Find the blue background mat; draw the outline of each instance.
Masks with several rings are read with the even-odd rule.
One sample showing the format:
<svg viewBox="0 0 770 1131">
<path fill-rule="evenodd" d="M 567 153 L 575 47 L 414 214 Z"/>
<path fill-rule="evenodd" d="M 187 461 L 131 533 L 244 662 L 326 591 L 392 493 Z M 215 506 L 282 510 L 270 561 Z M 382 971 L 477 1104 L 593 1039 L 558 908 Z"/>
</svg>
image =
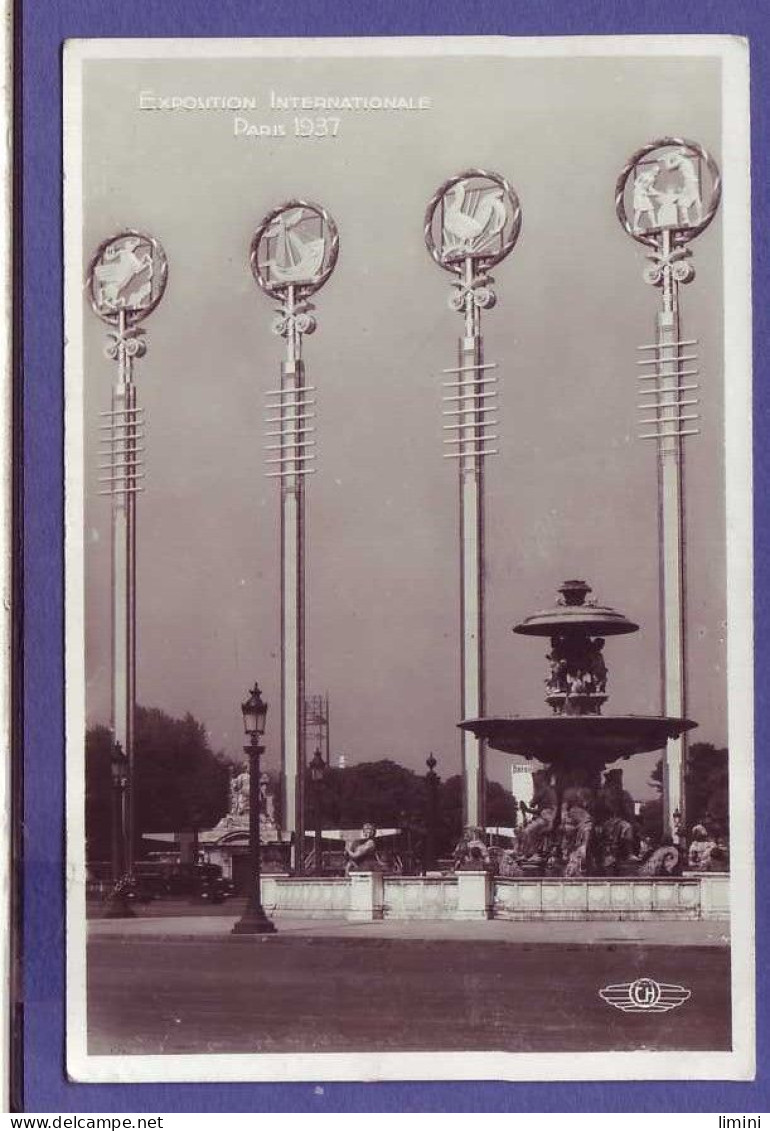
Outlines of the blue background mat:
<svg viewBox="0 0 770 1131">
<path fill-rule="evenodd" d="M 756 730 L 758 845 L 757 950 L 765 955 L 768 920 L 768 833 L 763 821 L 770 780 L 766 756 L 768 730 L 766 682 L 762 680 L 770 617 L 763 586 L 770 536 L 762 521 L 770 467 L 761 432 L 770 412 L 768 377 L 768 217 L 770 213 L 767 160 L 770 104 L 768 9 L 756 1 L 698 5 L 697 21 L 682 6 L 666 2 L 566 0 L 435 4 L 434 0 L 265 3 L 254 0 L 143 0 L 141 6 L 107 0 L 59 0 L 55 3 L 19 3 L 16 32 L 19 49 L 17 161 L 22 164 L 23 338 L 23 698 L 25 811 L 24 920 L 24 1110 L 32 1112 L 445 1111 L 707 1111 L 728 1113 L 768 1111 L 767 1057 L 768 973 L 760 959 L 757 984 L 759 1081 L 755 1084 L 706 1083 L 526 1084 L 485 1083 L 327 1084 L 319 1096 L 311 1084 L 217 1084 L 75 1085 L 64 1076 L 64 891 L 63 622 L 61 158 L 61 45 L 66 38 L 152 36 L 222 37 L 412 35 L 729 34 L 749 37 L 751 43 L 754 228 L 755 438 L 757 706 Z"/>
</svg>

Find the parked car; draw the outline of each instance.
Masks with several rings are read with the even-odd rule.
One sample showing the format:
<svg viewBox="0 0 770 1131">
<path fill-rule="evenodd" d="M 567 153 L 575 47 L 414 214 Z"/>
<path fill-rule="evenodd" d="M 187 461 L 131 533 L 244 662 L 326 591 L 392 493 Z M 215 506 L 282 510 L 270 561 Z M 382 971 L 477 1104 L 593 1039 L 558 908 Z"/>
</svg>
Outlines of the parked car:
<svg viewBox="0 0 770 1131">
<path fill-rule="evenodd" d="M 134 864 L 131 887 L 127 897 L 145 903 L 165 895 L 167 890 L 166 874 L 168 866 L 157 862 L 138 861 Z"/>
<path fill-rule="evenodd" d="M 204 864 L 197 866 L 196 889 L 193 894 L 202 900 L 214 903 L 221 903 L 232 894 L 232 884 L 223 878 L 222 869 L 220 865 Z"/>
<path fill-rule="evenodd" d="M 231 894 L 232 885 L 223 878 L 221 865 L 208 864 L 176 864 L 167 867 L 167 871 L 165 884 L 167 893 L 171 895 L 183 895 L 211 902 L 221 902 Z"/>
</svg>

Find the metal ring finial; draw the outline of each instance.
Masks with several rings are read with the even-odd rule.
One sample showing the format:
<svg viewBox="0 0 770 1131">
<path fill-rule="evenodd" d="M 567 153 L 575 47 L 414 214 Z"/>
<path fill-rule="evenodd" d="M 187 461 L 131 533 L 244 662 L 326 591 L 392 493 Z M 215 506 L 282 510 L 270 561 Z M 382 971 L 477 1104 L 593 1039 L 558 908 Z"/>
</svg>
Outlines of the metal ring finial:
<svg viewBox="0 0 770 1131">
<path fill-rule="evenodd" d="M 271 297 L 284 295 L 290 285 L 295 287 L 298 297 L 308 297 L 320 289 L 328 280 L 335 269 L 339 254 L 339 234 L 336 223 L 328 211 L 318 204 L 302 199 L 292 199 L 271 210 L 264 218 L 253 236 L 250 247 L 250 263 L 253 277 L 262 290 Z M 296 281 L 271 279 L 264 269 L 265 265 L 260 259 L 260 251 L 269 229 L 280 217 L 295 210 L 313 212 L 321 222 L 323 243 L 322 256 L 318 270 L 308 279 L 300 279 Z"/>
<path fill-rule="evenodd" d="M 672 233 L 674 243 L 679 246 L 688 243 L 706 229 L 716 214 L 721 198 L 721 175 L 718 165 L 710 153 L 698 143 L 685 138 L 667 136 L 651 141 L 634 152 L 620 173 L 615 185 L 615 209 L 620 224 L 632 239 L 649 247 L 658 248 L 660 228 L 656 230 L 637 230 L 628 218 L 625 205 L 625 197 L 628 181 L 640 162 L 657 150 L 676 147 L 697 155 L 704 161 L 711 177 L 711 199 L 698 222 L 681 226 L 671 225 L 666 226 Z"/>
<path fill-rule="evenodd" d="M 501 245 L 497 251 L 486 253 L 468 251 L 468 256 L 476 260 L 486 269 L 498 263 L 511 252 L 519 237 L 522 221 L 522 210 L 518 195 L 508 180 L 498 173 L 476 168 L 467 169 L 443 182 L 427 204 L 424 220 L 424 237 L 427 249 L 436 263 L 444 269 L 458 274 L 462 273 L 464 256 L 458 254 L 457 261 L 447 260 L 445 252 L 437 247 L 433 231 L 436 210 L 449 193 L 461 182 L 472 178 L 489 180 L 499 187 L 507 201 L 510 211 L 501 230 Z M 510 227 L 507 237 L 503 234 L 506 226 Z"/>
<path fill-rule="evenodd" d="M 126 229 L 100 243 L 90 261 L 86 281 L 90 304 L 98 318 L 111 325 L 117 325 L 123 312 L 128 326 L 134 325 L 146 318 L 157 306 L 164 295 L 168 279 L 168 261 L 161 243 L 154 237 L 134 229 Z M 130 295 L 123 299 L 118 296 L 134 281 L 139 282 L 144 275 L 143 288 L 149 287 L 149 295 L 146 301 L 129 303 Z M 141 259 L 135 254 L 140 244 L 150 245 L 150 259 Z M 113 288 L 116 297 L 113 303 L 97 290 Z M 113 263 L 105 263 L 106 254 L 112 248 L 117 248 Z M 122 241 L 137 240 L 135 247 L 120 246 Z"/>
</svg>

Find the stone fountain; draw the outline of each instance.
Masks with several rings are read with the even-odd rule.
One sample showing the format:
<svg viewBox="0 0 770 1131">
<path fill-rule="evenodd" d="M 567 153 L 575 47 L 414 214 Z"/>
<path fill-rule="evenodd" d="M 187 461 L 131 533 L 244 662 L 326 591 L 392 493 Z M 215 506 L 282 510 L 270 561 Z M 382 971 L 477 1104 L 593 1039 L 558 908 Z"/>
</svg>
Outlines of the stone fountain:
<svg viewBox="0 0 770 1131">
<path fill-rule="evenodd" d="M 697 724 L 687 719 L 662 716 L 612 715 L 601 713 L 607 698 L 608 671 L 604 657 L 605 638 L 637 632 L 638 626 L 616 610 L 586 599 L 592 588 L 583 580 L 568 580 L 561 586 L 555 607 L 530 615 L 512 629 L 517 634 L 548 638 L 550 643 L 546 698 L 551 714 L 530 718 L 490 717 L 464 720 L 459 726 L 486 741 L 491 748 L 540 762 L 543 768 L 535 774 L 536 793 L 528 815 L 533 818 L 519 830 L 516 848 L 507 863 L 512 873 L 568 876 L 629 874 L 641 869 L 648 874 L 664 874 L 675 869 L 679 857 L 673 846 L 663 846 L 639 867 L 632 800 L 622 785 L 622 769 L 606 770 L 609 764 L 664 747 L 668 738 L 677 737 Z"/>
</svg>

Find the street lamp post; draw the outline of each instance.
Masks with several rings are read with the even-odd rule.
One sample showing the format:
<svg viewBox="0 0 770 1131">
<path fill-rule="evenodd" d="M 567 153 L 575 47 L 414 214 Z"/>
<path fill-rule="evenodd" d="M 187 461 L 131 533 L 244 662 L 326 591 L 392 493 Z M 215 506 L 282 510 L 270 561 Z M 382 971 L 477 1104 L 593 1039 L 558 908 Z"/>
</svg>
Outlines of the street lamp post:
<svg viewBox="0 0 770 1131">
<path fill-rule="evenodd" d="M 309 765 L 310 776 L 313 788 L 314 810 L 314 870 L 319 876 L 322 872 L 322 816 L 321 801 L 322 789 L 326 771 L 326 764 L 319 748 L 317 748 Z"/>
<path fill-rule="evenodd" d="M 412 835 L 413 817 L 411 812 L 401 808 L 397 818 L 398 824 L 398 835 L 397 848 L 401 858 L 404 874 L 410 874 L 413 860 L 412 845 Z"/>
<path fill-rule="evenodd" d="M 249 758 L 249 822 L 250 882 L 248 899 L 242 918 L 232 927 L 232 933 L 276 933 L 276 926 L 266 915 L 261 903 L 261 844 L 259 812 L 260 759 L 265 750 L 260 741 L 265 732 L 267 705 L 262 698 L 259 687 L 256 682 L 247 699 L 241 706 L 245 732 L 249 740 L 244 749 Z"/>
<path fill-rule="evenodd" d="M 436 760 L 431 752 L 426 762 L 428 769 L 426 776 L 427 806 L 426 823 L 426 841 L 424 863 L 424 871 L 435 870 L 437 862 L 436 841 L 437 805 L 437 797 L 438 777 L 435 772 Z"/>
<path fill-rule="evenodd" d="M 115 741 L 112 748 L 111 766 L 112 778 L 112 878 L 116 884 L 124 874 L 125 864 L 124 852 L 125 848 L 125 795 L 127 783 L 127 759 L 120 743 Z"/>
<path fill-rule="evenodd" d="M 112 747 L 111 757 L 112 833 L 112 875 L 113 885 L 105 904 L 103 912 L 105 918 L 134 918 L 134 912 L 128 900 L 131 881 L 126 856 L 127 841 L 126 830 L 126 796 L 128 780 L 128 760 L 120 743 L 116 741 Z"/>
</svg>

